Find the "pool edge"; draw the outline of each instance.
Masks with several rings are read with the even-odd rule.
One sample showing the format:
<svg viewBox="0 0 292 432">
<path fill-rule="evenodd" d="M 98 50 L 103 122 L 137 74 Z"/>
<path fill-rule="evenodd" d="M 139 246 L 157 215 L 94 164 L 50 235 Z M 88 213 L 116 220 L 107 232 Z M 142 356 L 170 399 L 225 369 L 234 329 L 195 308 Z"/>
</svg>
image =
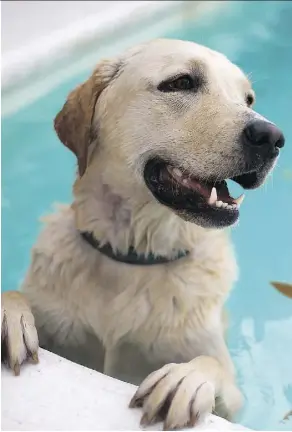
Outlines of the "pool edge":
<svg viewBox="0 0 292 432">
<path fill-rule="evenodd" d="M 140 430 L 139 424 L 142 410 L 132 410 L 128 408 L 128 404 L 135 390 L 135 386 L 112 378 L 69 361 L 45 350 L 40 349 L 40 363 L 36 365 L 27 364 L 22 369 L 19 377 L 15 377 L 7 368 L 2 365 L 1 377 L 2 385 L 2 430 L 25 430 L 29 431 L 50 430 Z M 209 415 L 205 422 L 200 426 L 186 430 L 241 431 L 246 431 L 250 430 L 238 424 L 234 424 L 213 415 Z M 155 430 L 162 430 L 162 424 L 155 425 Z M 55 390 L 60 381 L 62 384 L 57 393 Z M 115 411 L 115 417 L 111 414 Z"/>
<path fill-rule="evenodd" d="M 69 78 L 94 67 L 97 57 L 96 50 L 105 51 L 105 56 L 116 47 L 115 53 L 133 45 L 133 38 L 137 44 L 154 37 L 159 37 L 172 26 L 183 24 L 193 18 L 197 19 L 202 15 L 227 7 L 228 3 L 224 0 L 205 2 L 201 0 L 190 1 L 184 0 L 178 1 L 153 1 L 133 2 L 134 6 L 127 5 L 124 11 L 109 15 L 108 11 L 74 23 L 62 29 L 52 32 L 50 37 L 43 37 L 37 42 L 3 56 L 1 70 L 2 117 L 9 116 L 53 90 Z M 126 28 L 128 32 L 122 32 Z"/>
</svg>

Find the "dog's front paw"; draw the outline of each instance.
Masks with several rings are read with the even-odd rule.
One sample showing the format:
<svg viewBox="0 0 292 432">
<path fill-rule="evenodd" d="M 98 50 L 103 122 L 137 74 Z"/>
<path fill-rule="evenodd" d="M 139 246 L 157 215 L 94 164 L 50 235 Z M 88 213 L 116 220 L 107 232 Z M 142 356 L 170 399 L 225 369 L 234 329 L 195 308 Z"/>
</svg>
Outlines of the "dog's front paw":
<svg viewBox="0 0 292 432">
<path fill-rule="evenodd" d="M 38 349 L 39 345 L 37 332 L 35 326 L 34 318 L 30 309 L 23 295 L 16 291 L 9 291 L 11 292 L 6 292 L 1 295 L 1 360 L 9 366 L 14 371 L 15 375 L 19 375 L 20 371 L 20 365 L 27 359 L 31 360 L 34 364 L 38 362 Z"/>
<path fill-rule="evenodd" d="M 159 421 L 164 421 L 164 430 L 171 430 L 186 427 L 193 426 L 205 419 L 206 415 L 214 411 L 216 398 L 216 408 L 218 399 L 221 410 L 221 415 L 228 417 L 236 411 L 241 406 L 241 394 L 230 379 L 226 377 L 224 371 L 218 362 L 214 359 L 210 357 L 200 356 L 188 363 L 178 364 L 169 364 L 154 372 L 147 377 L 140 386 L 130 403 L 130 407 L 143 407 L 143 415 L 141 421 L 141 426 L 147 426 Z"/>
</svg>

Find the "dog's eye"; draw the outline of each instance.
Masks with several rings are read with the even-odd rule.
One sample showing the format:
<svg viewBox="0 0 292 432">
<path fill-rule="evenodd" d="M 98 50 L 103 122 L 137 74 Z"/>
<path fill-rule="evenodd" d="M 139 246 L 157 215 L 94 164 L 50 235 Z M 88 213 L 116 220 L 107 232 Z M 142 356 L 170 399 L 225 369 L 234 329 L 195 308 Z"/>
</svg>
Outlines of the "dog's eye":
<svg viewBox="0 0 292 432">
<path fill-rule="evenodd" d="M 192 90 L 198 87 L 192 77 L 188 75 L 184 75 L 175 79 L 166 81 L 159 84 L 158 89 L 159 90 L 164 92 L 183 91 L 188 90 Z"/>
<path fill-rule="evenodd" d="M 254 95 L 250 93 L 246 95 L 246 102 L 248 106 L 248 107 L 252 106 L 255 100 L 254 96 L 252 96 Z"/>
</svg>

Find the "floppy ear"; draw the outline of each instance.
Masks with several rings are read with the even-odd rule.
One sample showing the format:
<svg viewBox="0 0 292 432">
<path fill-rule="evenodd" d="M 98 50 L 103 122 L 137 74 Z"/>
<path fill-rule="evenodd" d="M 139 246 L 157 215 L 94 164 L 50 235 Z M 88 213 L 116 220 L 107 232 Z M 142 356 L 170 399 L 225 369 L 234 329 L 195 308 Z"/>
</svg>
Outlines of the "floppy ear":
<svg viewBox="0 0 292 432">
<path fill-rule="evenodd" d="M 112 62 L 108 61 L 102 61 L 98 65 L 89 79 L 70 93 L 62 109 L 55 118 L 54 123 L 55 130 L 62 143 L 66 146 L 76 155 L 78 162 L 78 168 L 80 177 L 83 175 L 87 167 L 88 152 L 88 148 L 92 141 L 96 139 L 97 135 L 92 126 L 96 102 L 101 92 L 108 84 L 118 70 L 118 66 Z"/>
</svg>

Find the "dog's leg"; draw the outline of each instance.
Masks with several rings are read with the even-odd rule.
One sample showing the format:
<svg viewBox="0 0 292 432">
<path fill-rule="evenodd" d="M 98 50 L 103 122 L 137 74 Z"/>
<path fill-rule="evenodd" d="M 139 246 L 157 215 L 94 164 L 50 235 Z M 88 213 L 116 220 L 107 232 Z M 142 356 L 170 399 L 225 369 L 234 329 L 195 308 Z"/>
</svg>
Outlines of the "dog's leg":
<svg viewBox="0 0 292 432">
<path fill-rule="evenodd" d="M 105 354 L 104 363 L 103 373 L 109 376 L 115 377 L 115 375 L 116 365 L 118 352 L 117 348 L 113 347 L 105 350 Z"/>
<path fill-rule="evenodd" d="M 215 412 L 223 417 L 230 419 L 235 412 L 239 409 L 242 403 L 242 396 L 235 383 L 233 365 L 223 338 L 221 334 L 213 335 L 211 339 L 209 334 L 202 344 L 200 349 L 201 355 L 186 363 L 177 364 L 173 363 L 167 365 L 149 375 L 142 383 L 130 403 L 130 407 L 143 407 L 143 414 L 140 424 L 147 425 L 163 419 L 165 431 L 194 425 L 203 420 L 208 413 Z"/>
<path fill-rule="evenodd" d="M 39 345 L 37 332 L 33 315 L 24 295 L 22 293 L 15 291 L 10 291 L 1 294 L 1 348 L 2 350 L 1 361 L 8 364 L 9 367 L 14 371 L 15 375 L 19 375 L 20 371 L 20 365 L 27 359 L 31 360 L 34 364 L 38 362 L 38 349 Z"/>
</svg>

